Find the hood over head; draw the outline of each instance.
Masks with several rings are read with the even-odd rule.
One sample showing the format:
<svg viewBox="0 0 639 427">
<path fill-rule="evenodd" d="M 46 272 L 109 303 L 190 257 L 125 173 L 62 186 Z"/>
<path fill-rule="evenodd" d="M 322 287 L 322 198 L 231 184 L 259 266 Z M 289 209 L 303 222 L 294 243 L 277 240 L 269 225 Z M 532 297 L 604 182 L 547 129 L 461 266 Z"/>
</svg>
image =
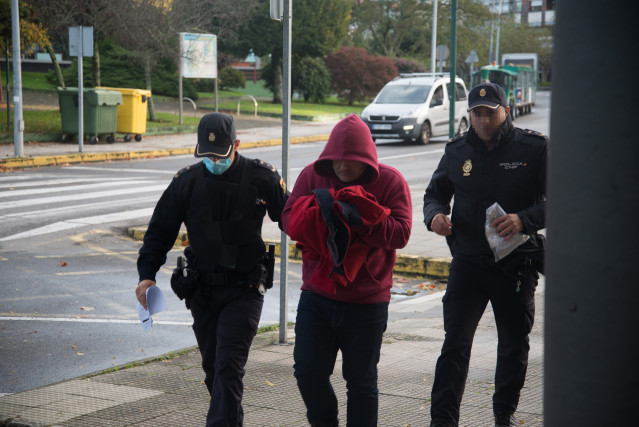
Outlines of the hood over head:
<svg viewBox="0 0 639 427">
<path fill-rule="evenodd" d="M 338 179 L 333 171 L 332 164 L 332 160 L 339 160 L 358 161 L 366 164 L 368 167 L 363 177 L 349 184 L 360 184 L 377 181 L 379 174 L 379 168 L 376 147 L 368 127 L 357 115 L 353 114 L 338 122 L 332 130 L 327 143 L 323 151 L 319 157 L 314 163 L 314 169 L 317 174 L 326 178 Z"/>
</svg>

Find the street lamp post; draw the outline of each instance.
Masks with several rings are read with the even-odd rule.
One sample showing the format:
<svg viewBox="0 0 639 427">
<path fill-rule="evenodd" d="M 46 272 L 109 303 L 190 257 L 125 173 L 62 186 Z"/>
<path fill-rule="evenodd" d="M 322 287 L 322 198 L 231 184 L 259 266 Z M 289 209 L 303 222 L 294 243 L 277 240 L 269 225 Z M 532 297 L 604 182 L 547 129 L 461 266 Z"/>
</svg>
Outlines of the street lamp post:
<svg viewBox="0 0 639 427">
<path fill-rule="evenodd" d="M 437 14 L 438 0 L 433 0 L 433 17 L 432 26 L 431 49 L 431 72 L 434 76 L 435 73 L 436 53 L 436 45 L 437 23 Z"/>
<path fill-rule="evenodd" d="M 496 39 L 495 57 L 495 61 L 498 65 L 499 61 L 499 50 L 500 34 L 500 30 L 501 16 L 502 10 L 503 0 L 500 0 L 500 2 L 498 16 L 497 34 Z"/>
</svg>

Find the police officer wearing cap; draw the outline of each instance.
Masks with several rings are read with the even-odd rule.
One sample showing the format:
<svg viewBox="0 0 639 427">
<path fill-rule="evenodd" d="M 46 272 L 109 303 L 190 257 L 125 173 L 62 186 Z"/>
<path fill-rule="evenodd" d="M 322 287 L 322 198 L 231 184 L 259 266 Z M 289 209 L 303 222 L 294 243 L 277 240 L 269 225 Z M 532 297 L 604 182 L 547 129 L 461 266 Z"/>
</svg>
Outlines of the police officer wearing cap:
<svg viewBox="0 0 639 427">
<path fill-rule="evenodd" d="M 186 226 L 190 246 L 185 251 L 188 266 L 183 270 L 188 279 L 178 295 L 184 299 L 193 316 L 193 327 L 201 354 L 206 386 L 211 396 L 210 406 L 207 416 L 207 426 L 243 426 L 242 398 L 244 369 L 251 344 L 257 330 L 263 304 L 263 295 L 256 286 L 261 264 L 265 254 L 265 245 L 261 236 L 262 221 L 267 212 L 272 221 L 278 222 L 288 196 L 284 182 L 274 167 L 262 161 L 247 158 L 236 152 L 239 145 L 232 116 L 218 113 L 204 115 L 199 124 L 195 156 L 204 159 L 179 171 L 159 200 L 151 218 L 137 262 L 139 278 L 136 294 L 138 301 L 146 308 L 146 289 L 156 284 L 156 274 L 166 260 L 166 254 L 173 246 L 183 222 Z"/>
<path fill-rule="evenodd" d="M 458 426 L 460 407 L 468 371 L 473 339 L 478 323 L 490 300 L 498 332 L 497 360 L 493 406 L 496 426 L 516 425 L 514 416 L 525 379 L 529 348 L 528 336 L 532 328 L 534 315 L 534 294 L 543 260 L 543 236 L 535 233 L 545 227 L 545 193 L 548 138 L 537 132 L 513 127 L 504 90 L 496 84 L 482 83 L 471 90 L 469 96 L 470 130 L 450 140 L 445 148 L 445 152 L 425 192 L 423 212 L 425 224 L 429 230 L 446 237 L 452 256 L 447 288 L 443 301 L 445 339 L 437 363 L 432 391 L 431 426 Z M 506 241 L 519 233 L 529 235 L 530 239 L 505 258 L 496 262 L 485 235 L 486 209 L 497 202 L 506 213 L 489 224 Z M 453 196 L 452 217 L 448 217 Z"/>
</svg>

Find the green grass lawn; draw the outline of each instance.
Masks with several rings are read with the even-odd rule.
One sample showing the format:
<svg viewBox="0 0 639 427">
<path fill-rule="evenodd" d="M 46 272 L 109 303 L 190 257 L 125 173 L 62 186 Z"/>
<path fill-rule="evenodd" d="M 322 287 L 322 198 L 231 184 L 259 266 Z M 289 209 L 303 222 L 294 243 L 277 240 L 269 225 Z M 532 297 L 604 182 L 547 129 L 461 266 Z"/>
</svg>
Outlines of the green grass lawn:
<svg viewBox="0 0 639 427">
<path fill-rule="evenodd" d="M 258 114 L 277 115 L 282 113 L 282 104 L 271 104 L 272 95 L 261 80 L 256 83 L 247 80 L 245 88 L 240 88 L 218 91 L 218 109 L 225 111 L 237 112 L 237 99 L 241 99 L 240 106 L 240 114 L 253 114 L 254 108 L 254 102 L 247 97 L 239 98 L 243 95 L 250 95 L 256 98 L 258 103 Z M 335 97 L 327 99 L 325 104 L 317 104 L 296 100 L 292 102 L 291 111 L 292 116 L 317 116 L 355 113 L 360 114 L 366 104 L 358 104 L 351 106 L 340 103 Z M 35 111 L 24 109 L 23 114 L 25 125 L 25 133 L 57 134 L 61 133 L 61 116 L 58 110 Z M 33 72 L 22 72 L 22 86 L 24 90 L 56 91 L 56 86 L 47 82 L 45 73 Z M 147 123 L 148 129 L 179 126 L 179 116 L 175 114 L 157 113 L 157 121 Z M 6 111 L 4 108 L 0 113 L 0 136 L 8 137 L 13 135 L 13 112 L 9 118 L 9 126 L 7 130 L 7 118 Z M 183 126 L 198 125 L 199 118 L 183 114 Z M 214 97 L 214 93 L 199 93 L 200 98 L 210 101 Z M 214 104 L 207 103 L 206 105 L 197 103 L 199 108 L 214 109 Z M 2 85 L 4 83 L 6 76 L 2 73 Z M 155 99 L 166 99 L 168 98 L 159 96 Z M 13 77 L 11 72 L 9 78 L 11 82 Z"/>
<path fill-rule="evenodd" d="M 22 88 L 31 90 L 56 91 L 56 85 L 49 83 L 46 79 L 46 73 L 36 72 L 22 72 Z M 5 73 L 3 68 L 2 81 L 3 89 L 6 90 L 6 78 Z M 13 85 L 13 72 L 9 72 L 9 80 L 12 87 Z"/>
<path fill-rule="evenodd" d="M 302 101 L 292 101 L 291 106 L 291 114 L 295 116 L 317 116 L 355 113 L 359 115 L 365 106 L 361 104 L 352 106 L 338 103 L 315 104 Z M 282 104 L 274 104 L 268 101 L 258 101 L 257 109 L 258 113 L 275 114 L 282 114 Z M 240 103 L 240 112 L 243 114 L 253 114 L 255 107 L 252 100 L 242 100 Z M 237 111 L 237 101 L 233 102 L 225 102 L 219 103 L 218 108 L 227 111 Z M 202 108 L 214 109 L 214 105 L 205 105 Z"/>
<path fill-rule="evenodd" d="M 47 110 L 41 111 L 23 110 L 23 117 L 25 124 L 25 133 L 57 134 L 61 134 L 61 113 L 57 110 Z M 179 126 L 179 118 L 176 114 L 156 113 L 157 122 L 147 121 L 147 129 L 154 129 L 166 127 L 174 127 Z M 6 110 L 4 114 L 0 113 L 0 135 L 13 135 L 13 113 L 10 114 L 10 125 L 7 131 Z M 192 117 L 185 114 L 183 117 L 183 126 L 193 126 L 198 124 L 200 119 L 197 117 Z"/>
<path fill-rule="evenodd" d="M 40 111 L 23 110 L 23 119 L 25 123 L 25 133 L 33 133 L 54 134 L 61 133 L 61 116 L 59 111 L 55 110 L 46 110 Z M 10 126 L 7 131 L 6 109 L 0 113 L 0 135 L 13 135 L 13 111 L 11 111 L 10 118 Z"/>
</svg>

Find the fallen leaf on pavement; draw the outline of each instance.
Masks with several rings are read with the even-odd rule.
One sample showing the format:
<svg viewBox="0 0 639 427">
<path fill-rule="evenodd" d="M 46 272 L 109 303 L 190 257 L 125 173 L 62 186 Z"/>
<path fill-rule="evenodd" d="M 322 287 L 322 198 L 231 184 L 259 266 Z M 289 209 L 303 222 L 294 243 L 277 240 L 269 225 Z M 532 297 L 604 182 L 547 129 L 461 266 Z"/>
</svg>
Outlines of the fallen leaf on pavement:
<svg viewBox="0 0 639 427">
<path fill-rule="evenodd" d="M 266 379 L 265 383 L 270 386 L 274 386 L 274 384 L 267 380 Z"/>
<path fill-rule="evenodd" d="M 63 267 L 67 266 L 67 263 L 64 261 L 60 261 L 58 265 L 58 267 Z"/>
</svg>

